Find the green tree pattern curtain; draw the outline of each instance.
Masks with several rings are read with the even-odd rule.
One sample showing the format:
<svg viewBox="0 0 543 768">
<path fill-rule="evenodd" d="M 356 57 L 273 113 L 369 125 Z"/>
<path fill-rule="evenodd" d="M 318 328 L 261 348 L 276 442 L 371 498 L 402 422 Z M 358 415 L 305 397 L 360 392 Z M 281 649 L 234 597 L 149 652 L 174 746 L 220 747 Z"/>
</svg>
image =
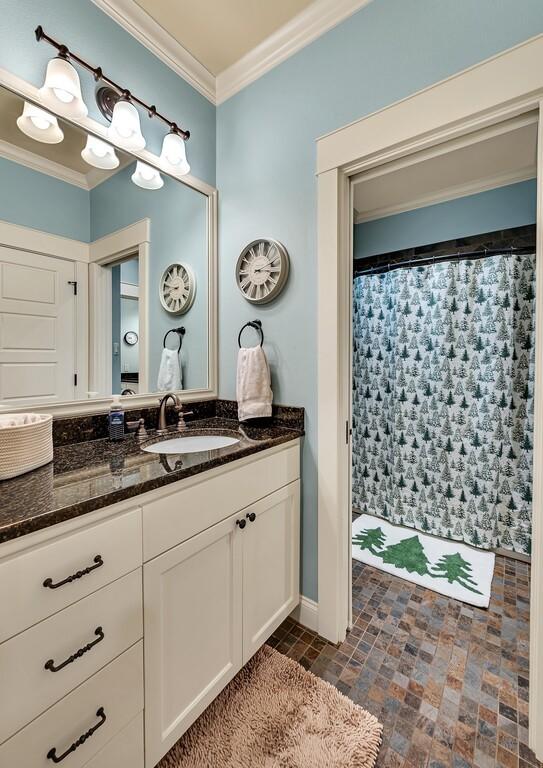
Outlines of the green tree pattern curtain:
<svg viewBox="0 0 543 768">
<path fill-rule="evenodd" d="M 420 530 L 486 548 L 499 547 L 525 553 L 530 552 L 532 486 L 535 256 L 498 255 L 481 259 L 394 270 L 377 275 L 356 277 L 354 283 L 353 357 L 353 507 Z"/>
</svg>

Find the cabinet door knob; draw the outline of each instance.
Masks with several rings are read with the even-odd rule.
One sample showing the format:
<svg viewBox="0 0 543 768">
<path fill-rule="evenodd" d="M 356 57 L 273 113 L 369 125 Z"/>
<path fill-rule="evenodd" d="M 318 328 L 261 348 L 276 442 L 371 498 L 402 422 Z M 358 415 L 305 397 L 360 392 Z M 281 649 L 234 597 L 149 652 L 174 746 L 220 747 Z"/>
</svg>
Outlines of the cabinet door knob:
<svg viewBox="0 0 543 768">
<path fill-rule="evenodd" d="M 236 521 L 236 525 L 239 526 L 240 529 L 244 529 L 246 525 L 246 520 L 244 519 L 239 519 L 237 520 Z"/>
<path fill-rule="evenodd" d="M 256 518 L 256 513 L 252 512 L 246 514 L 246 518 L 251 522 L 254 522 Z"/>
</svg>

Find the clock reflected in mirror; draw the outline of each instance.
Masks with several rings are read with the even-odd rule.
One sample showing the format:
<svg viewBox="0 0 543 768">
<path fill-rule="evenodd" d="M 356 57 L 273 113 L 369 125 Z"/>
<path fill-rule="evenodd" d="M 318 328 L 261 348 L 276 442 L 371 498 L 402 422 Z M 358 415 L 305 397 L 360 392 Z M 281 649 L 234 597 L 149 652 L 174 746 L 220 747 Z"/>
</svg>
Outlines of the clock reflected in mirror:
<svg viewBox="0 0 543 768">
<path fill-rule="evenodd" d="M 260 238 L 249 243 L 242 251 L 237 261 L 236 268 L 236 279 L 238 287 L 245 299 L 254 304 L 265 304 L 274 300 L 282 291 L 286 283 L 289 272 L 289 256 L 285 247 L 278 241 L 266 238 Z"/>
<path fill-rule="evenodd" d="M 196 291 L 196 282 L 194 274 L 192 270 L 188 265 L 180 263 L 172 263 L 163 272 L 159 288 L 160 300 L 164 309 L 171 314 L 177 315 L 181 315 L 185 313 L 190 309 L 194 302 Z"/>
</svg>

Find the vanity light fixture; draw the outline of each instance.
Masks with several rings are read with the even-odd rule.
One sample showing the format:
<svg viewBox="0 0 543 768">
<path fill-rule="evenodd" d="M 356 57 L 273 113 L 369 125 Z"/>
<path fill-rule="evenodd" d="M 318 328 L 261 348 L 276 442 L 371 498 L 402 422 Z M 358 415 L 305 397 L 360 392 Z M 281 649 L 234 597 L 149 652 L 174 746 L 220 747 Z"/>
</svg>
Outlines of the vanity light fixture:
<svg viewBox="0 0 543 768">
<path fill-rule="evenodd" d="M 160 157 L 162 162 L 180 175 L 187 175 L 190 171 L 190 164 L 187 162 L 185 141 L 173 128 L 164 138 Z"/>
<path fill-rule="evenodd" d="M 48 112 L 33 104 L 25 101 L 22 114 L 17 119 L 17 125 L 22 132 L 31 138 L 44 143 L 52 144 L 59 143 L 63 140 L 64 136 L 63 132 L 59 126 L 56 117 Z"/>
<path fill-rule="evenodd" d="M 163 186 L 164 182 L 158 170 L 153 167 L 146 164 L 141 161 L 137 161 L 135 172 L 131 176 L 132 181 L 138 186 L 144 189 L 153 190 L 159 189 Z"/>
<path fill-rule="evenodd" d="M 66 55 L 61 51 L 58 56 L 48 62 L 45 80 L 39 92 L 43 102 L 64 116 L 70 118 L 79 118 L 87 116 L 88 110 L 82 98 L 80 80 L 77 72 L 68 60 Z"/>
<path fill-rule="evenodd" d="M 93 67 L 63 44 L 59 43 L 45 33 L 39 25 L 35 31 L 36 40 L 46 42 L 56 49 L 58 56 L 49 62 L 45 82 L 40 94 L 45 103 L 49 102 L 59 113 L 69 117 L 81 117 L 87 114 L 87 108 L 82 99 L 79 78 L 73 64 L 76 64 L 92 74 L 95 81 L 103 83 L 105 87 L 100 88 L 97 95 L 98 106 L 104 115 L 112 121 L 108 129 L 108 138 L 115 144 L 129 151 L 138 151 L 144 148 L 146 143 L 141 130 L 138 107 L 146 111 L 149 118 L 157 118 L 168 126 L 169 132 L 164 139 L 161 158 L 172 174 L 181 176 L 189 173 L 190 167 L 186 158 L 186 142 L 190 136 L 190 132 L 179 128 L 177 124 L 169 120 L 152 105 L 147 104 L 125 88 L 119 85 L 104 74 L 101 67 Z M 146 185 L 145 188 L 154 189 L 159 188 L 163 182 L 158 171 L 153 175 L 154 181 L 153 186 Z M 100 99 L 100 92 L 108 92 L 108 109 L 104 109 L 104 105 Z M 142 173 L 137 169 L 133 176 L 139 180 L 148 176 L 148 172 Z M 110 118 L 110 107 L 114 104 Z M 161 182 L 157 186 L 157 178 Z"/>
<path fill-rule="evenodd" d="M 119 146 L 129 151 L 135 151 L 143 149 L 146 143 L 145 139 L 141 131 L 139 114 L 136 108 L 129 100 L 129 95 L 126 91 L 117 102 L 114 108 L 111 123 L 108 129 L 108 137 Z"/>
<path fill-rule="evenodd" d="M 100 139 L 92 135 L 88 135 L 85 148 L 81 151 L 81 157 L 90 165 L 102 169 L 114 169 L 118 167 L 120 162 L 113 147 Z"/>
</svg>

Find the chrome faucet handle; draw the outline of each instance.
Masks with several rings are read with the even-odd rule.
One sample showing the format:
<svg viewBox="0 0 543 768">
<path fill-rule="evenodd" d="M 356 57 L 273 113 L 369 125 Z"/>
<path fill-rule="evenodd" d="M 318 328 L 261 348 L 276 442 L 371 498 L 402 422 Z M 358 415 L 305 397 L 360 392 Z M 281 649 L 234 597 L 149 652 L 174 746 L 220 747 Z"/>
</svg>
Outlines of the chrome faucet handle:
<svg viewBox="0 0 543 768">
<path fill-rule="evenodd" d="M 148 439 L 148 435 L 145 426 L 144 418 L 140 418 L 138 421 L 134 421 L 126 422 L 126 427 L 128 432 L 135 432 L 136 438 L 138 442 L 143 442 Z"/>
<path fill-rule="evenodd" d="M 195 413 L 192 411 L 183 411 L 183 405 L 184 404 L 180 403 L 174 408 L 178 415 L 177 431 L 181 432 L 186 430 L 187 426 L 185 420 L 185 416 L 190 416 Z"/>
</svg>

